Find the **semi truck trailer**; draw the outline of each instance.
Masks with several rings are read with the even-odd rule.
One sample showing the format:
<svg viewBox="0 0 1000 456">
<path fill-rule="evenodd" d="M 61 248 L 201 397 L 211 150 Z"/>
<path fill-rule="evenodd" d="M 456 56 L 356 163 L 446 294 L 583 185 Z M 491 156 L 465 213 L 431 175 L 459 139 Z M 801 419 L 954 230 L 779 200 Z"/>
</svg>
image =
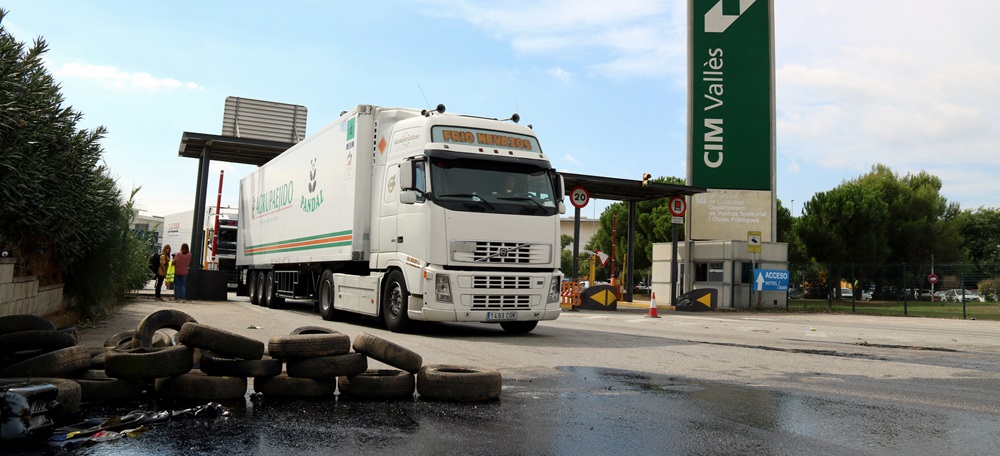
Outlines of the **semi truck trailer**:
<svg viewBox="0 0 1000 456">
<path fill-rule="evenodd" d="M 323 319 L 330 320 L 366 315 L 380 318 L 392 332 L 405 332 L 412 321 L 494 323 L 510 333 L 531 332 L 539 321 L 556 319 L 560 313 L 560 214 L 565 213 L 563 179 L 552 167 L 533 130 L 517 123 L 517 115 L 505 120 L 447 113 L 443 105 L 431 110 L 360 105 L 342 114 L 337 120 L 272 159 L 241 180 L 237 246 L 238 293 L 260 306 L 279 307 L 288 299 L 313 300 Z"/>
</svg>

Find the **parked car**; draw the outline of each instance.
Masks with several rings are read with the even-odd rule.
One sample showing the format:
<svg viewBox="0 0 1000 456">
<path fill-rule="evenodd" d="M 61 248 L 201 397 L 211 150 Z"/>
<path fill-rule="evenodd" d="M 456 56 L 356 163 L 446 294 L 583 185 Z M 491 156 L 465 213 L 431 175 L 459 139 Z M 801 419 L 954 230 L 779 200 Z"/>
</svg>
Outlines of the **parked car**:
<svg viewBox="0 0 1000 456">
<path fill-rule="evenodd" d="M 972 291 L 959 289 L 953 289 L 949 290 L 945 293 L 945 300 L 951 302 L 962 302 L 964 298 L 964 302 L 973 301 L 979 301 L 978 295 Z"/>
<path fill-rule="evenodd" d="M 873 291 L 869 289 L 870 290 L 866 290 L 862 291 L 861 298 L 862 301 L 871 301 L 872 299 Z"/>
<path fill-rule="evenodd" d="M 946 291 L 942 290 L 938 291 L 935 291 L 933 295 L 933 301 L 938 302 L 942 302 L 946 301 Z"/>
<path fill-rule="evenodd" d="M 854 298 L 854 293 L 853 289 L 845 287 L 840 288 L 840 299 L 846 300 L 850 300 Z"/>
<path fill-rule="evenodd" d="M 801 289 L 795 288 L 790 288 L 788 291 L 788 298 L 793 299 L 801 299 L 804 297 L 805 293 Z"/>
</svg>

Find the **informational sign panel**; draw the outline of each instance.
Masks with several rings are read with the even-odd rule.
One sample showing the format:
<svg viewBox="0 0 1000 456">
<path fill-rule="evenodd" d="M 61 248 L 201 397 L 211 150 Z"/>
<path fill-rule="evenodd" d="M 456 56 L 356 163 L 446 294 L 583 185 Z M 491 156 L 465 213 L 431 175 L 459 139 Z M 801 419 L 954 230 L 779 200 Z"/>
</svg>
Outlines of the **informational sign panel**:
<svg viewBox="0 0 1000 456">
<path fill-rule="evenodd" d="M 773 30 L 773 0 L 688 0 L 689 22 L 689 185 L 709 188 L 767 190 L 773 190 L 774 149 Z"/>
<path fill-rule="evenodd" d="M 691 223 L 691 240 L 746 240 L 748 231 L 760 232 L 762 240 L 768 242 L 772 241 L 772 192 L 766 191 L 734 190 L 709 190 L 708 192 L 692 195 L 689 219 Z"/>
<path fill-rule="evenodd" d="M 787 291 L 790 275 L 788 270 L 776 270 L 754 269 L 753 273 L 752 286 L 754 291 Z"/>
<path fill-rule="evenodd" d="M 762 253 L 762 236 L 760 231 L 748 231 L 747 235 L 748 253 Z"/>
</svg>

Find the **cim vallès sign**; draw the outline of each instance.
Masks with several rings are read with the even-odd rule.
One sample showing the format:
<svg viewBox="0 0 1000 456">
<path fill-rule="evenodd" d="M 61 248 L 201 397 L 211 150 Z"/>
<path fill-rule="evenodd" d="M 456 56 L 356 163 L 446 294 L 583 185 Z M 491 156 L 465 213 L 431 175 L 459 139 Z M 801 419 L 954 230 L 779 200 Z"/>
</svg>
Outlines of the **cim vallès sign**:
<svg viewBox="0 0 1000 456">
<path fill-rule="evenodd" d="M 720 189 L 773 190 L 773 92 L 773 46 L 771 37 L 773 28 L 773 0 L 688 0 L 689 22 L 689 171 L 690 185 Z"/>
</svg>

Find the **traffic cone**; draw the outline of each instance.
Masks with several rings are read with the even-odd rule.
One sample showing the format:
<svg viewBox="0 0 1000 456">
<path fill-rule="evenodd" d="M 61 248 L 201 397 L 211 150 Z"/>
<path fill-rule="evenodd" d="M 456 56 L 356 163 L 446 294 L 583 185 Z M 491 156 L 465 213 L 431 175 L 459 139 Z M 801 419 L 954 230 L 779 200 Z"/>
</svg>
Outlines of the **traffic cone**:
<svg viewBox="0 0 1000 456">
<path fill-rule="evenodd" d="M 654 291 L 651 295 L 650 305 L 649 312 L 646 318 L 660 318 L 658 315 L 658 310 L 656 304 L 655 295 Z"/>
</svg>

